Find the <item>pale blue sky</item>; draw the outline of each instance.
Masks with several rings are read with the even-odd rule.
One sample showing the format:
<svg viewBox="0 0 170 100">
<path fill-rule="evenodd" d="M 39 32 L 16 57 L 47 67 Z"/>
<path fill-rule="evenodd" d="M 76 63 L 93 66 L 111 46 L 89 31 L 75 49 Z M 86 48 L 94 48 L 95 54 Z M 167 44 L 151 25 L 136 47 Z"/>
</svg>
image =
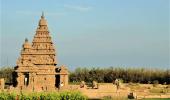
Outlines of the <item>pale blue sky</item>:
<svg viewBox="0 0 170 100">
<path fill-rule="evenodd" d="M 118 66 L 133 67 L 143 67 L 166 68 L 170 67 L 170 48 L 169 15 L 170 11 L 169 4 L 170 6 L 169 0 L 47 0 L 1 0 L 0 3 L 1 10 L 0 43 L 0 48 L 1 52 L 0 57 L 0 66 L 4 66 L 8 65 L 15 66 L 17 59 L 20 53 L 21 47 L 26 37 L 31 41 L 32 41 L 34 35 L 41 15 L 41 12 L 44 11 L 53 40 L 56 46 L 57 54 L 57 58 L 59 61 L 59 65 L 63 64 L 68 65 L 71 70 L 79 66 L 86 66 L 90 67 L 94 66 L 101 67 Z"/>
</svg>

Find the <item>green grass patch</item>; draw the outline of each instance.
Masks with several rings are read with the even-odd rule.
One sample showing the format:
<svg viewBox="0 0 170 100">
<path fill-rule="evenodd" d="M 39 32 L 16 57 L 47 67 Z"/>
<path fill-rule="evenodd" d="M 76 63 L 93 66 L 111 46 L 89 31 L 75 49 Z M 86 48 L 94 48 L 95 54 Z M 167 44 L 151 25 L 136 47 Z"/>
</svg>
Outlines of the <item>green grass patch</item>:
<svg viewBox="0 0 170 100">
<path fill-rule="evenodd" d="M 1 92 L 0 95 L 0 100 L 87 100 L 87 97 L 83 95 L 79 92 L 75 91 L 70 92 L 64 91 L 66 92 L 51 92 L 47 93 L 49 92 L 45 92 L 35 93 L 37 92 L 29 93 L 22 93 L 22 92 L 18 94 L 14 93 Z"/>
</svg>

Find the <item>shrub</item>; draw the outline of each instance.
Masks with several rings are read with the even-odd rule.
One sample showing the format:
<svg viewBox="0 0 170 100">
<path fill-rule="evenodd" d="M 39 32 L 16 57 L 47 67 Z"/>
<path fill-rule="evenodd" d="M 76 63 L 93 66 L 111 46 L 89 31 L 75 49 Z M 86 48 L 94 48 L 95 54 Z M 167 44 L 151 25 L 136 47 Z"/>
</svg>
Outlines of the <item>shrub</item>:
<svg viewBox="0 0 170 100">
<path fill-rule="evenodd" d="M 14 93 L 1 92 L 0 95 L 0 100 L 15 100 L 16 98 L 16 94 Z"/>
<path fill-rule="evenodd" d="M 60 93 L 60 100 L 69 100 L 67 99 L 72 100 L 86 100 L 86 97 L 84 96 L 79 92 L 64 92 Z"/>
<path fill-rule="evenodd" d="M 0 100 L 84 100 L 88 99 L 79 92 L 73 91 L 71 92 L 62 92 L 60 93 L 56 92 L 46 93 L 48 92 L 36 93 L 28 93 L 30 94 L 22 93 L 18 94 L 18 95 L 13 93 L 1 92 L 0 95 Z"/>
</svg>

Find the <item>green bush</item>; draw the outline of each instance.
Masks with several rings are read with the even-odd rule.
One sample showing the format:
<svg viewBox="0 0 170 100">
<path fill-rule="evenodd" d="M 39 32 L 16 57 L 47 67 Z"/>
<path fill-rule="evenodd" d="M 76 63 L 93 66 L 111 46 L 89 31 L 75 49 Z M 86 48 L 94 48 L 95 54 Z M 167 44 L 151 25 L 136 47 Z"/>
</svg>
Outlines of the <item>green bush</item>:
<svg viewBox="0 0 170 100">
<path fill-rule="evenodd" d="M 79 92 L 63 92 L 61 93 L 60 94 L 60 100 L 86 100 L 86 97 L 85 96 L 81 96 L 83 95 Z"/>
<path fill-rule="evenodd" d="M 0 100 L 15 100 L 16 98 L 16 94 L 12 93 L 2 92 L 0 94 Z"/>
<path fill-rule="evenodd" d="M 24 93 L 16 94 L 12 93 L 2 92 L 0 94 L 0 100 L 84 100 L 88 99 L 79 92 L 74 91 L 72 92 L 54 92 L 46 93 L 48 92 L 36 93 L 27 93 L 29 94 Z"/>
</svg>

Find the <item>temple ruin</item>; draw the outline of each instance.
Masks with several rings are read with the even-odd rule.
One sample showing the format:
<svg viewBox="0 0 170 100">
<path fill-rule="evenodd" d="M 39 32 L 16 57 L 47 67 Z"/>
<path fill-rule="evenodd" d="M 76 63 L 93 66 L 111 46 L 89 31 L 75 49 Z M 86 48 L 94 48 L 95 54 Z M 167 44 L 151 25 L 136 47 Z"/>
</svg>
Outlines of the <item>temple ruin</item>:
<svg viewBox="0 0 170 100">
<path fill-rule="evenodd" d="M 68 84 L 68 71 L 66 67 L 64 66 L 59 67 L 57 66 L 56 53 L 54 45 L 51 38 L 50 33 L 48 29 L 47 22 L 45 18 L 43 12 L 42 15 L 39 21 L 38 27 L 36 31 L 36 33 L 33 39 L 32 43 L 29 43 L 28 39 L 25 39 L 25 42 L 22 47 L 21 54 L 17 61 L 17 66 L 15 67 L 15 71 L 16 75 L 14 77 L 14 84 L 15 88 L 22 90 L 41 91 L 56 90 L 62 83 L 62 86 L 67 86 Z"/>
</svg>

